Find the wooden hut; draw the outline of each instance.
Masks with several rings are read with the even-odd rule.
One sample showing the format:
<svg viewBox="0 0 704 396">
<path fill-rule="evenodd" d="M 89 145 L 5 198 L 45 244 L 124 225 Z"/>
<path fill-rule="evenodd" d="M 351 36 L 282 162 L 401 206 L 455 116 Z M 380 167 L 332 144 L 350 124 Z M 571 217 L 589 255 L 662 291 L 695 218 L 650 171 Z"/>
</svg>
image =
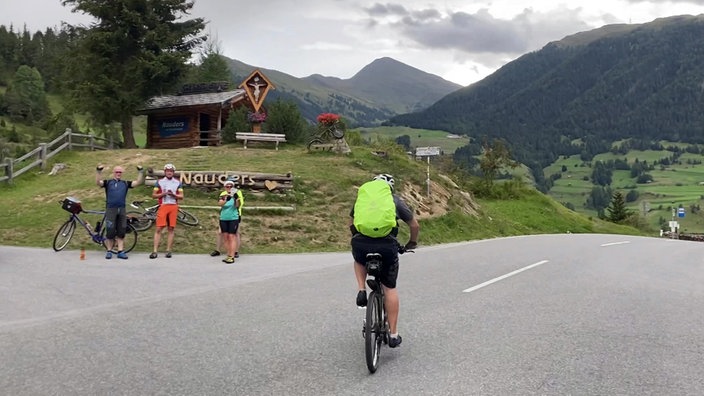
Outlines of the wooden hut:
<svg viewBox="0 0 704 396">
<path fill-rule="evenodd" d="M 207 84 L 193 84 L 185 85 L 179 94 L 155 97 L 149 100 L 139 113 L 147 116 L 147 137 L 146 148 L 177 148 L 199 146 L 221 145 L 221 129 L 226 123 L 231 110 L 240 106 L 247 106 L 251 108 L 245 89 L 226 90 L 228 83 L 209 83 Z"/>
</svg>

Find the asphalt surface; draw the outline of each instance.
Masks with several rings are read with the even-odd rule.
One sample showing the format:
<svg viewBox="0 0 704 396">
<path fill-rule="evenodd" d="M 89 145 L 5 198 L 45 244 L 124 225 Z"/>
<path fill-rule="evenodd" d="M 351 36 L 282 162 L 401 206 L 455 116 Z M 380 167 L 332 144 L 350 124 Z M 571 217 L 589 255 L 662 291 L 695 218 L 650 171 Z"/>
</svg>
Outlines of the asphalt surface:
<svg viewBox="0 0 704 396">
<path fill-rule="evenodd" d="M 402 255 L 399 282 L 401 309 L 399 328 L 404 341 L 398 349 L 383 348 L 378 372 L 372 375 L 366 370 L 362 332 L 363 311 L 354 306 L 356 290 L 350 253 L 270 255 L 243 255 L 233 266 L 206 255 L 178 255 L 150 260 L 145 253 L 131 254 L 129 260 L 105 260 L 99 251 L 88 251 L 86 260 L 79 260 L 79 252 L 0 246 L 0 394 L 13 395 L 582 395 L 704 395 L 704 243 L 614 235 L 565 234 L 509 238 L 419 248 L 415 254 Z"/>
</svg>

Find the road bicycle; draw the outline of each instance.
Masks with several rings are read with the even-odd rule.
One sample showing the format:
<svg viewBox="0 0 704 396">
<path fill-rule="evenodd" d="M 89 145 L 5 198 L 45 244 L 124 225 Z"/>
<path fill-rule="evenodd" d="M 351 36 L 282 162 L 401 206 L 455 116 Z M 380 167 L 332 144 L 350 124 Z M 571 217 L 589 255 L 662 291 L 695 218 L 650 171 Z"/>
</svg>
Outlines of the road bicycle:
<svg viewBox="0 0 704 396">
<path fill-rule="evenodd" d="M 365 343 L 365 352 L 367 368 L 372 373 L 376 372 L 378 367 L 381 345 L 388 344 L 390 336 L 386 310 L 384 305 L 385 301 L 384 289 L 381 284 L 380 280 L 383 262 L 381 253 L 367 253 L 365 265 L 368 277 L 366 283 L 371 289 L 367 302 L 365 319 L 363 323 L 363 332 Z M 408 252 L 413 252 L 413 250 L 406 250 L 404 246 L 398 245 L 399 255 Z"/>
<path fill-rule="evenodd" d="M 106 248 L 105 242 L 108 238 L 106 236 L 107 227 L 105 226 L 105 211 L 87 210 L 83 210 L 80 202 L 74 198 L 70 197 L 59 202 L 62 206 L 62 208 L 70 213 L 69 219 L 58 229 L 53 241 L 53 249 L 58 252 L 62 250 L 67 246 L 74 234 L 78 223 L 84 228 L 93 242 Z M 130 252 L 136 246 L 137 240 L 137 232 L 132 225 L 128 215 L 128 222 L 124 239 L 124 252 Z M 102 215 L 101 220 L 96 223 L 94 228 L 91 228 L 90 224 L 79 216 L 79 213 Z M 115 240 L 113 246 L 117 246 Z"/>
<path fill-rule="evenodd" d="M 143 212 L 133 211 L 126 212 L 128 216 L 134 217 L 133 225 L 136 230 L 141 232 L 150 228 L 156 221 L 157 213 L 159 206 L 159 204 L 148 207 L 143 206 L 145 201 L 134 201 L 129 205 L 134 208 L 143 210 Z M 177 216 L 177 222 L 190 226 L 195 226 L 199 224 L 199 220 L 196 216 L 180 208 L 179 208 Z"/>
</svg>

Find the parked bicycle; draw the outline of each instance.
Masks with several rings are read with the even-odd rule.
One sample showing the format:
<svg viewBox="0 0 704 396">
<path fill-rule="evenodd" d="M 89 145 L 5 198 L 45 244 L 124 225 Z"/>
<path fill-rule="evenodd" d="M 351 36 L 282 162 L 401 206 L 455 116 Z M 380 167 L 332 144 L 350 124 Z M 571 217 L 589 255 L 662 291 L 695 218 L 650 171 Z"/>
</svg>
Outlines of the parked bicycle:
<svg viewBox="0 0 704 396">
<path fill-rule="evenodd" d="M 339 128 L 337 125 L 329 125 L 320 132 L 313 137 L 311 141 L 308 142 L 307 147 L 308 150 L 314 149 L 316 145 L 324 144 L 333 142 L 335 140 L 342 139 L 344 136 L 344 130 Z"/>
<path fill-rule="evenodd" d="M 377 370 L 378 366 L 381 344 L 388 344 L 390 335 L 385 305 L 385 295 L 380 281 L 382 265 L 382 255 L 378 253 L 370 253 L 366 255 L 367 284 L 371 289 L 367 303 L 365 319 L 363 323 L 363 333 L 365 341 L 365 350 L 366 362 L 369 372 L 373 373 Z M 413 250 L 406 250 L 403 246 L 399 245 L 399 255 L 408 252 L 413 252 Z"/>
<path fill-rule="evenodd" d="M 69 197 L 61 201 L 62 208 L 70 213 L 69 219 L 60 227 L 55 236 L 53 242 L 53 249 L 58 252 L 62 250 L 67 246 L 74 234 L 78 223 L 84 228 L 93 242 L 104 247 L 107 239 L 106 234 L 107 227 L 104 226 L 105 222 L 105 211 L 87 210 L 83 210 L 79 200 Z M 137 233 L 132 224 L 128 215 L 128 222 L 124 242 L 124 252 L 129 252 L 136 246 L 137 240 Z M 96 223 L 93 229 L 88 222 L 79 217 L 79 213 L 102 215 L 101 220 Z"/>
<path fill-rule="evenodd" d="M 135 229 L 140 232 L 148 229 L 156 222 L 157 212 L 159 204 L 147 207 L 143 206 L 145 201 L 134 201 L 129 205 L 134 208 L 143 210 L 142 212 L 132 211 L 127 212 L 128 216 L 134 217 L 134 222 L 132 223 Z M 177 216 L 177 222 L 190 226 L 195 226 L 199 224 L 198 218 L 194 215 L 180 208 L 179 208 Z"/>
</svg>

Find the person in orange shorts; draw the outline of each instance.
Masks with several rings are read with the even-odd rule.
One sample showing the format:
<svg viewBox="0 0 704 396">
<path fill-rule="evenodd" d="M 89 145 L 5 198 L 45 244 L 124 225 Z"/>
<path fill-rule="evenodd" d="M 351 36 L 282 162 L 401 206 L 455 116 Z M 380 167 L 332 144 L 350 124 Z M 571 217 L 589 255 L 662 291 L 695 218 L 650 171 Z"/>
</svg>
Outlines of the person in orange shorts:
<svg viewBox="0 0 704 396">
<path fill-rule="evenodd" d="M 159 255 L 157 254 L 163 228 L 168 227 L 166 258 L 171 258 L 176 224 L 178 212 L 178 202 L 184 198 L 182 185 L 179 178 L 174 177 L 175 172 L 175 168 L 173 164 L 169 163 L 164 166 L 164 171 L 165 177 L 157 180 L 152 193 L 152 197 L 158 200 L 160 206 L 157 212 L 156 227 L 153 244 L 153 252 L 149 255 L 150 259 L 155 259 Z"/>
</svg>

